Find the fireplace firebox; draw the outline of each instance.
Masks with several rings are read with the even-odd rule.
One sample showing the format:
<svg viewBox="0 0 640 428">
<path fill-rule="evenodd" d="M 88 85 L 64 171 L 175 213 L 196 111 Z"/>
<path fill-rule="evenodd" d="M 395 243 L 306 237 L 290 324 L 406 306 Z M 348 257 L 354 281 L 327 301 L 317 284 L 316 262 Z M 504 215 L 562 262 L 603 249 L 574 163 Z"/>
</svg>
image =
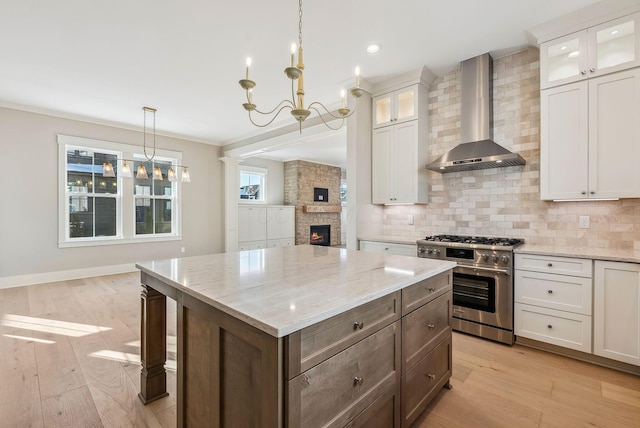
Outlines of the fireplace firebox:
<svg viewBox="0 0 640 428">
<path fill-rule="evenodd" d="M 310 227 L 310 238 L 309 243 L 312 245 L 330 246 L 330 225 L 314 225 Z"/>
</svg>

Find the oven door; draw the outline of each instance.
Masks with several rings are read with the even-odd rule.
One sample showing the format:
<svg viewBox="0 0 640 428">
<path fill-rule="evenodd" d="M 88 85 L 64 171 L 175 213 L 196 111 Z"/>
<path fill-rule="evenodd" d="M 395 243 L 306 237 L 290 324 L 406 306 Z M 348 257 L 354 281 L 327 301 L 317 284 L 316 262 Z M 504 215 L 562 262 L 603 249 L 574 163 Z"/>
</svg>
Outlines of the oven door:
<svg viewBox="0 0 640 428">
<path fill-rule="evenodd" d="M 499 269 L 458 266 L 453 271 L 453 317 L 509 330 L 513 330 L 513 285 L 511 273 L 511 269 Z"/>
</svg>

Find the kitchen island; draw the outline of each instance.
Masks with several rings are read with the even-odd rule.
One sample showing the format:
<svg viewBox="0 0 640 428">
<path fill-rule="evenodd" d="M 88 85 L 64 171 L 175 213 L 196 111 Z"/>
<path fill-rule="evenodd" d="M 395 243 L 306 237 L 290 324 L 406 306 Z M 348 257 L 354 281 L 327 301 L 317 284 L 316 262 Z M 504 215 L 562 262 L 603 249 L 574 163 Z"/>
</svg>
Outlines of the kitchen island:
<svg viewBox="0 0 640 428">
<path fill-rule="evenodd" d="M 402 256 L 376 254 L 326 247 L 304 245 L 137 263 L 141 272 L 141 400 L 148 403 L 166 395 L 166 296 L 177 301 L 177 402 L 178 426 L 263 426 L 267 427 L 360 426 L 409 426 L 443 386 L 448 386 L 451 373 L 451 270 L 456 263 Z"/>
</svg>

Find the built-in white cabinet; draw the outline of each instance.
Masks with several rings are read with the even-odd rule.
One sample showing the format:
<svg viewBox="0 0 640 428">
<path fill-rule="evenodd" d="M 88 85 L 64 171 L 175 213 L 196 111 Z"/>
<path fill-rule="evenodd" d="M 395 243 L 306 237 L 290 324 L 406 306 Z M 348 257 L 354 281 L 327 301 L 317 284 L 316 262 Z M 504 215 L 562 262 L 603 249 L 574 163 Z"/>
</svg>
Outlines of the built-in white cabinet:
<svg viewBox="0 0 640 428">
<path fill-rule="evenodd" d="M 594 307 L 594 354 L 622 362 L 640 366 L 640 264 L 605 261 L 595 261 Z"/>
<path fill-rule="evenodd" d="M 420 106 L 418 102 L 419 96 L 420 85 L 416 84 L 411 86 L 377 96 L 372 98 L 372 123 L 374 129 L 381 127 L 412 120 L 418 119 Z"/>
<path fill-rule="evenodd" d="M 514 289 L 514 321 L 516 337 L 523 337 L 575 350 L 591 353 L 592 341 L 592 260 L 524 254 L 515 254 Z"/>
<path fill-rule="evenodd" d="M 428 161 L 427 126 L 427 101 L 428 95 L 427 88 L 420 83 L 373 98 L 372 173 L 372 204 L 383 204 L 428 203 L 428 175 L 424 167 Z"/>
<path fill-rule="evenodd" d="M 263 248 L 274 247 L 291 246 L 295 244 L 295 206 L 238 205 L 238 250 L 244 250 L 259 249 Z"/>
<path fill-rule="evenodd" d="M 541 89 L 553 87 L 639 66 L 640 62 L 640 14 L 636 13 L 548 41 L 540 44 L 540 55 Z"/>
<path fill-rule="evenodd" d="M 555 87 L 541 91 L 541 138 L 540 191 L 542 200 L 625 198 L 640 197 L 640 123 L 637 119 L 640 115 L 640 68 L 610 74 L 576 83 Z"/>
<path fill-rule="evenodd" d="M 417 244 L 407 244 L 391 242 L 360 240 L 359 243 L 359 249 L 362 251 L 377 253 L 394 254 L 412 256 L 417 256 Z"/>
</svg>

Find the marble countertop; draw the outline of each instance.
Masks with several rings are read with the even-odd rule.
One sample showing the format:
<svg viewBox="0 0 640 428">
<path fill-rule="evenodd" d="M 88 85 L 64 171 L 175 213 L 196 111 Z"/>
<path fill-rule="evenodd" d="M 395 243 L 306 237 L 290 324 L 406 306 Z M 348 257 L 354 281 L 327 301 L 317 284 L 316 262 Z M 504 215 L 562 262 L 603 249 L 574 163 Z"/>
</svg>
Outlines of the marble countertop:
<svg viewBox="0 0 640 428">
<path fill-rule="evenodd" d="M 583 258 L 596 260 L 615 261 L 636 263 L 640 263 L 640 251 L 604 248 L 575 247 L 540 245 L 526 243 L 514 249 L 514 253 L 520 253 L 542 255 L 566 257 Z"/>
<path fill-rule="evenodd" d="M 382 235 L 381 235 L 373 235 L 369 236 L 362 236 L 357 239 L 364 241 L 369 241 L 382 242 L 402 244 L 407 244 L 416 245 L 416 241 L 422 238 L 414 238 L 407 236 Z"/>
<path fill-rule="evenodd" d="M 306 327 L 453 268 L 456 264 L 452 262 L 422 258 L 372 253 L 328 247 L 305 245 L 225 253 L 136 263 L 139 269 L 169 285 L 242 320 L 275 337 L 282 337 Z"/>
</svg>

